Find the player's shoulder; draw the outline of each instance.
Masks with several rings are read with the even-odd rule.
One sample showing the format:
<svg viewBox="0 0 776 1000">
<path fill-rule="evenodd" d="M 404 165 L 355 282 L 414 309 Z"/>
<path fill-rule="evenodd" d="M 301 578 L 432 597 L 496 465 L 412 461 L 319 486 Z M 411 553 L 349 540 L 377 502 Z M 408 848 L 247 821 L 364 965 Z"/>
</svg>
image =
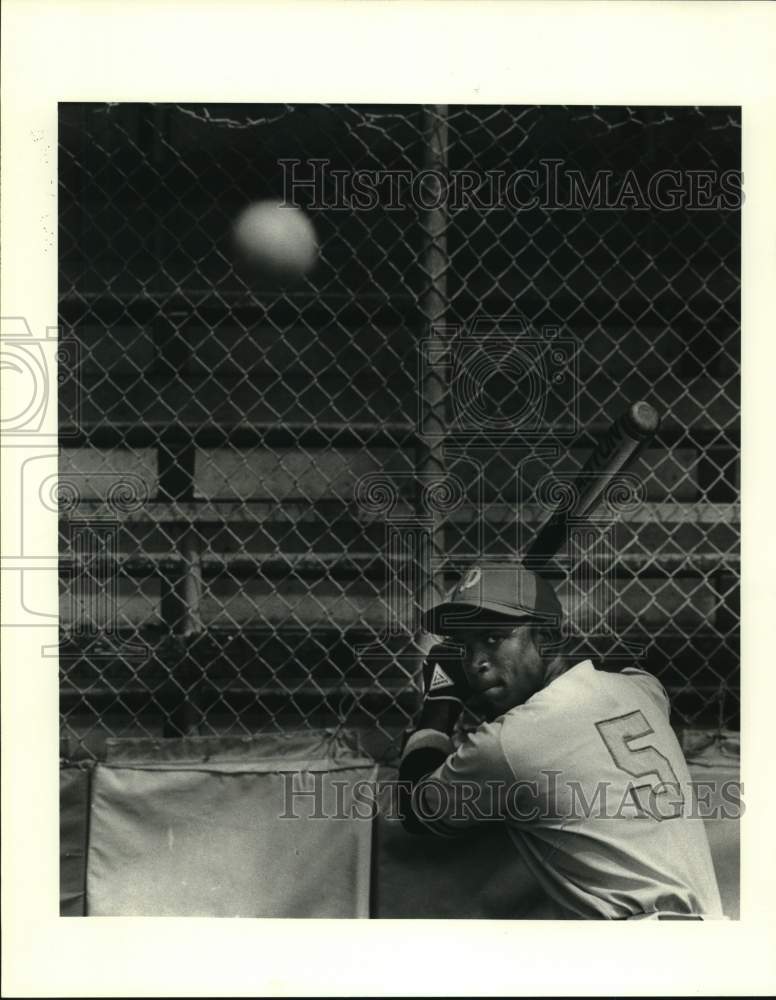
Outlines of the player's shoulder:
<svg viewBox="0 0 776 1000">
<path fill-rule="evenodd" d="M 524 705 L 519 707 L 531 712 L 555 711 L 559 706 L 565 707 L 582 706 L 594 699 L 601 688 L 600 673 L 589 658 L 572 665 L 529 699 Z"/>
<path fill-rule="evenodd" d="M 594 711 L 606 708 L 611 712 L 618 710 L 629 711 L 639 707 L 643 710 L 654 708 L 663 716 L 668 716 L 670 712 L 669 698 L 661 682 L 654 674 L 635 666 L 628 666 L 615 670 L 605 669 L 590 662 L 587 671 L 577 676 L 584 682 L 584 689 L 577 692 L 585 705 Z"/>
<path fill-rule="evenodd" d="M 516 706 L 500 717 L 500 744 L 513 772 L 521 775 L 530 774 L 537 761 L 546 761 L 549 755 L 554 759 L 561 760 L 570 753 L 579 755 L 595 730 L 592 723 L 641 708 L 652 719 L 668 718 L 667 698 L 660 682 L 652 675 L 640 670 L 612 672 L 598 668 L 591 660 L 584 660 L 570 668 L 521 705 Z"/>
<path fill-rule="evenodd" d="M 638 668 L 628 667 L 615 672 L 602 669 L 591 660 L 587 659 L 572 666 L 523 704 L 512 708 L 503 718 L 507 728 L 518 726 L 525 730 L 533 724 L 545 730 L 552 720 L 566 720 L 567 723 L 576 717 L 596 715 L 601 711 L 615 709 L 619 703 L 630 704 L 635 696 L 648 698 L 666 712 L 668 708 L 668 695 L 656 676 Z"/>
<path fill-rule="evenodd" d="M 662 683 L 654 674 L 636 667 L 626 667 L 613 676 L 621 678 L 625 683 L 634 685 L 641 691 L 657 703 L 659 707 L 668 711 L 670 707 L 669 697 Z"/>
<path fill-rule="evenodd" d="M 560 737 L 562 732 L 577 718 L 596 712 L 596 704 L 603 693 L 596 682 L 594 666 L 590 660 L 585 660 L 571 667 L 533 695 L 524 703 L 513 707 L 498 720 L 502 725 L 501 739 L 512 747 L 515 737 L 523 748 L 533 741 L 543 743 Z"/>
</svg>

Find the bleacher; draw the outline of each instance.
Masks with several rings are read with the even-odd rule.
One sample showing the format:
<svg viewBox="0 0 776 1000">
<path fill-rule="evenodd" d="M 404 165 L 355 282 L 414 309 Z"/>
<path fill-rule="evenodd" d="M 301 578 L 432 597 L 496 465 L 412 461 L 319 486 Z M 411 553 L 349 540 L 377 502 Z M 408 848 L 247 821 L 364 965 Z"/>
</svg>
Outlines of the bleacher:
<svg viewBox="0 0 776 1000">
<path fill-rule="evenodd" d="M 383 636 L 394 614 L 392 580 L 405 588 L 413 556 L 389 548 L 385 512 L 370 512 L 358 489 L 370 474 L 396 486 L 396 511 L 417 518 L 422 487 L 441 452 L 429 425 L 446 409 L 426 396 L 419 344 L 442 329 L 465 330 L 477 317 L 520 314 L 535 337 L 552 327 L 577 346 L 575 380 L 579 432 L 525 461 L 523 438 L 443 429 L 459 450 L 446 454 L 446 472 L 466 483 L 466 496 L 434 522 L 438 580 L 450 582 L 468 559 L 510 555 L 547 514 L 534 495 L 543 476 L 580 468 L 594 439 L 629 401 L 648 399 L 663 415 L 661 431 L 634 468 L 644 495 L 616 520 L 613 560 L 605 567 L 612 621 L 670 690 L 678 729 L 738 728 L 739 434 L 739 216 L 738 212 L 527 210 L 424 212 L 414 207 L 357 211 L 308 208 L 321 240 L 320 263 L 308 282 L 288 289 L 253 283 L 233 265 L 228 242 L 229 222 L 247 200 L 283 195 L 278 159 L 330 159 L 333 169 L 414 170 L 439 160 L 440 110 L 417 107 L 62 105 L 60 135 L 60 334 L 78 363 L 63 370 L 60 384 L 61 670 L 62 753 L 65 758 L 100 757 L 110 737 L 248 734 L 345 726 L 360 729 L 373 752 L 391 757 L 417 703 L 418 644 L 411 628 Z M 446 169 L 514 170 L 555 156 L 581 170 L 736 168 L 741 134 L 730 110 L 450 108 L 444 112 Z M 563 590 L 567 569 L 560 558 L 548 570 Z"/>
</svg>

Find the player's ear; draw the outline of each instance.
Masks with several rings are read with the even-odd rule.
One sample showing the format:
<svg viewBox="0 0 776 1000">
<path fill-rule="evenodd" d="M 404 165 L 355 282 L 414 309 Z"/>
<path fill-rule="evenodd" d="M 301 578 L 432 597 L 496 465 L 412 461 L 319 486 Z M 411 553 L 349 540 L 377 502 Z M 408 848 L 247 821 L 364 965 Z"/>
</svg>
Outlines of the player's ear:
<svg viewBox="0 0 776 1000">
<path fill-rule="evenodd" d="M 548 626 L 534 626 L 532 629 L 532 635 L 533 641 L 538 653 L 543 657 L 555 655 L 560 637 L 558 630 Z"/>
</svg>

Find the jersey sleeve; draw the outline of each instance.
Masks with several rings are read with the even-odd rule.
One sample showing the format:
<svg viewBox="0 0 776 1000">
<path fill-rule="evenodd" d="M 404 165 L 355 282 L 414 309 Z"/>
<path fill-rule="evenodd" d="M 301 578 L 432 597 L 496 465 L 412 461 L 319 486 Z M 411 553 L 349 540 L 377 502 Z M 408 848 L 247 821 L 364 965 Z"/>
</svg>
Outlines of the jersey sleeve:
<svg viewBox="0 0 776 1000">
<path fill-rule="evenodd" d="M 399 776 L 411 785 L 410 794 L 405 798 L 404 825 L 410 832 L 431 834 L 447 837 L 455 837 L 471 833 L 486 822 L 504 818 L 506 798 L 513 784 L 514 779 L 501 745 L 502 720 L 480 726 L 466 737 L 458 749 L 434 761 L 438 765 L 424 775 L 413 775 L 409 758 L 414 753 L 409 744 Z M 414 750 L 416 761 L 423 749 L 419 746 Z M 434 760 L 428 755 L 426 761 Z"/>
</svg>

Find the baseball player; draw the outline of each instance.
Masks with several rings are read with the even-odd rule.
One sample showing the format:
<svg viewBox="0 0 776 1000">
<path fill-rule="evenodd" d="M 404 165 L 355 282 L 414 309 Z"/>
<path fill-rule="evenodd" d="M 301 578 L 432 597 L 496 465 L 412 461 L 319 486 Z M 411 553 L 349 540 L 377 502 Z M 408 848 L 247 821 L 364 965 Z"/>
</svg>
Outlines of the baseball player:
<svg viewBox="0 0 776 1000">
<path fill-rule="evenodd" d="M 423 666 L 425 697 L 417 724 L 404 749 L 399 772 L 403 825 L 410 832 L 448 837 L 470 833 L 493 819 L 506 823 L 510 842 L 552 898 L 570 918 L 722 919 L 721 903 L 703 821 L 694 813 L 691 780 L 681 748 L 670 726 L 668 697 L 656 677 L 635 668 L 606 673 L 588 659 L 577 662 L 559 652 L 562 620 L 561 606 L 551 585 L 541 577 L 517 565 L 509 570 L 473 568 L 444 601 L 425 614 L 426 630 L 449 640 L 433 648 Z M 465 702 L 479 709 L 486 720 L 454 750 L 450 736 Z"/>
</svg>

